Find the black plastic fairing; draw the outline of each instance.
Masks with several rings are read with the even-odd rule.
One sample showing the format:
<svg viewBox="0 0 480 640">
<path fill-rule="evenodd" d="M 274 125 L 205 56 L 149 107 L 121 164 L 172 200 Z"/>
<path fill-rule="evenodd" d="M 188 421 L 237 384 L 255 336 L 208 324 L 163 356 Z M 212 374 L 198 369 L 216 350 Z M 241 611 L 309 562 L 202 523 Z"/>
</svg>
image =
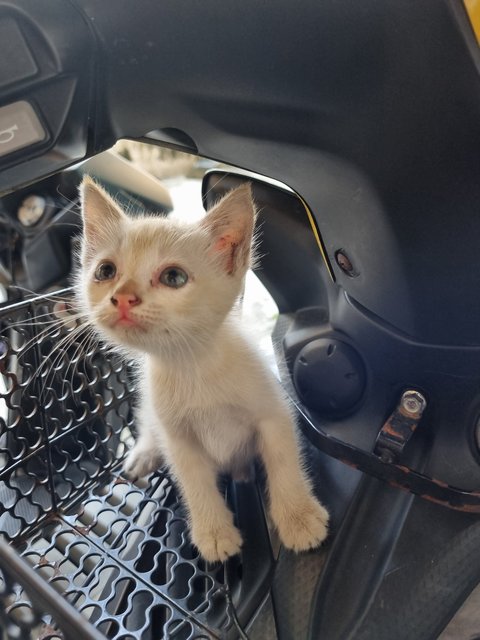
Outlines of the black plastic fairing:
<svg viewBox="0 0 480 640">
<path fill-rule="evenodd" d="M 30 144 L 14 149 L 0 156 L 0 192 L 4 192 L 53 173 L 83 158 L 87 154 L 95 104 L 93 90 L 96 80 L 96 69 L 99 61 L 95 59 L 96 46 L 88 25 L 76 8 L 69 2 L 39 3 L 32 0 L 18 0 L 14 4 L 0 2 L 0 27 L 4 51 L 0 74 L 0 128 L 5 135 L 0 135 L 0 154 L 3 141 L 8 140 L 7 131 L 20 141 L 28 124 L 18 111 L 2 121 L 2 108 L 27 103 L 38 121 L 37 126 L 44 132 Z"/>
</svg>

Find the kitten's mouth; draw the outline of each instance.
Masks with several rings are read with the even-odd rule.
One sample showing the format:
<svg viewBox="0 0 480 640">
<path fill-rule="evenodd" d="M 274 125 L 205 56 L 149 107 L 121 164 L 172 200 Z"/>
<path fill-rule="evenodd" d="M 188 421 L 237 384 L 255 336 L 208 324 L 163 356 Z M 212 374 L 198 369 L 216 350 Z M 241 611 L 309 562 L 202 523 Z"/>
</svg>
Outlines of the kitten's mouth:
<svg viewBox="0 0 480 640">
<path fill-rule="evenodd" d="M 139 326 L 137 321 L 126 317 L 122 318 L 120 318 L 115 322 L 116 326 L 135 327 Z"/>
<path fill-rule="evenodd" d="M 136 319 L 129 316 L 121 316 L 114 319 L 111 324 L 111 328 L 116 328 L 120 327 L 125 328 L 132 328 L 141 329 L 143 328 L 140 322 Z"/>
</svg>

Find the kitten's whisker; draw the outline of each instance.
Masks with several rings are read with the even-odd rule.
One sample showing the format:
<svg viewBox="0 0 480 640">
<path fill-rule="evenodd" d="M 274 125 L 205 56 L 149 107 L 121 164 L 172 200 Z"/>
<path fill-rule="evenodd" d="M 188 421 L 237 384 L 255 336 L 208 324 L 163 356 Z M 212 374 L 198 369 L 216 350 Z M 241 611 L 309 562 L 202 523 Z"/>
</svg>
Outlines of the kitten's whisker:
<svg viewBox="0 0 480 640">
<path fill-rule="evenodd" d="M 52 363 L 52 365 L 45 377 L 44 387 L 53 386 L 53 383 L 57 370 L 57 365 L 66 357 L 67 365 L 65 370 L 65 363 L 63 362 L 61 367 L 62 377 L 62 382 L 60 390 L 60 397 L 64 397 L 65 382 L 68 380 L 68 373 L 71 366 L 74 365 L 74 356 L 70 356 L 70 349 L 74 348 L 75 343 L 78 339 L 78 331 L 74 336 L 70 335 L 71 341 L 65 342 L 60 346 L 57 358 Z M 47 376 L 52 375 L 51 379 Z"/>
<path fill-rule="evenodd" d="M 44 383 L 40 392 L 40 397 L 43 396 L 44 388 L 50 373 L 58 361 L 59 357 L 62 357 L 62 353 L 58 354 L 52 363 L 51 356 L 47 358 L 40 355 L 41 361 L 32 374 L 32 360 L 31 356 L 25 357 L 28 352 L 35 348 L 35 344 L 40 346 L 47 338 L 53 337 L 56 331 L 61 331 L 64 324 L 62 320 L 51 320 L 53 322 L 40 331 L 37 331 L 31 338 L 14 350 L 14 354 L 19 360 L 19 365 L 22 370 L 27 372 L 27 388 L 34 383 L 38 376 L 44 379 Z M 60 341 L 56 342 L 52 353 L 58 350 L 62 350 L 63 345 L 74 339 L 75 335 L 82 330 L 82 325 L 68 332 Z M 14 327 L 8 327 L 8 331 L 4 333 L 6 339 L 11 343 L 15 343 L 14 334 L 25 337 L 20 331 Z M 30 318 L 28 321 L 30 326 L 35 319 Z M 37 354 L 42 352 L 35 350 Z M 45 374 L 44 370 L 49 367 Z"/>
<path fill-rule="evenodd" d="M 52 352 L 48 357 L 44 357 L 40 366 L 37 371 L 40 373 L 40 377 L 44 379 L 44 386 L 48 383 L 50 373 L 54 372 L 60 359 L 66 355 L 69 345 L 74 341 L 77 332 L 72 332 L 66 335 L 59 341 L 55 344 Z M 43 367 L 47 367 L 45 371 Z"/>
<path fill-rule="evenodd" d="M 57 315 L 54 310 L 32 316 L 9 324 L 7 329 L 18 329 L 24 327 L 29 327 L 44 326 L 48 325 L 52 326 L 57 325 L 60 327 L 80 320 L 86 316 L 83 313 L 77 312 L 72 313 L 67 311 L 61 311 L 62 315 Z"/>
<path fill-rule="evenodd" d="M 76 322 L 82 319 L 82 315 L 75 316 L 71 315 L 64 318 L 60 318 L 58 317 L 52 318 L 50 314 L 42 314 L 44 315 L 34 317 L 21 321 L 9 324 L 7 328 L 10 329 L 17 329 L 25 327 L 29 327 L 46 326 L 50 325 L 52 326 L 57 325 L 60 327 L 72 322 Z M 38 318 L 45 318 L 39 321 Z"/>
<path fill-rule="evenodd" d="M 84 336 L 82 335 L 83 331 L 78 331 L 73 337 L 71 334 L 67 337 L 72 338 L 71 343 L 65 342 L 61 345 L 59 345 L 59 351 L 49 370 L 45 373 L 44 390 L 48 388 L 47 384 L 52 383 L 55 378 L 57 365 L 63 357 L 68 356 L 68 365 L 64 374 L 62 370 L 62 384 L 60 392 L 60 397 L 64 397 L 65 384 L 68 380 L 68 372 L 72 366 L 72 378 L 69 382 L 73 383 L 74 370 L 78 363 L 79 355 L 83 347 Z M 73 344 L 75 340 L 79 340 L 73 356 L 69 358 L 68 351 Z M 82 327 L 82 329 L 89 329 L 89 327 Z M 51 379 L 49 376 L 52 374 Z"/>
<path fill-rule="evenodd" d="M 57 318 L 56 319 L 52 318 L 51 322 L 39 323 L 38 324 L 42 325 L 46 324 L 47 326 L 40 331 L 34 331 L 34 335 L 18 348 L 23 352 L 29 349 L 33 343 L 38 342 L 40 345 L 46 337 L 52 337 L 56 331 L 60 331 L 64 328 L 68 329 L 70 328 L 65 326 L 65 322 L 61 319 Z M 24 322 L 7 326 L 7 331 L 15 333 L 21 336 L 25 335 L 20 329 L 24 328 Z M 33 317 L 25 321 L 25 328 L 36 328 L 37 324 L 35 323 Z M 7 332 L 3 333 L 10 343 L 12 336 L 7 336 Z"/>
<path fill-rule="evenodd" d="M 31 348 L 33 344 L 37 343 L 41 344 L 46 337 L 53 336 L 56 327 L 47 327 L 34 335 L 18 348 L 18 354 L 23 354 Z M 14 329 L 18 335 L 25 336 L 21 332 Z M 11 338 L 4 334 L 6 339 L 8 339 L 11 343 Z"/>
<path fill-rule="evenodd" d="M 183 332 L 178 330 L 174 327 L 170 327 L 170 334 L 176 339 L 179 349 L 181 349 L 181 353 L 187 355 L 190 362 L 196 362 L 196 354 L 193 348 L 191 341 L 187 338 Z M 184 349 L 182 351 L 182 347 L 179 345 L 183 345 Z"/>
<path fill-rule="evenodd" d="M 44 293 L 32 290 L 25 287 L 21 285 L 16 284 L 11 286 L 15 289 L 27 293 L 33 297 L 37 298 L 41 298 L 47 301 L 56 302 L 65 301 L 65 297 L 59 295 L 54 292 L 48 293 Z"/>
<path fill-rule="evenodd" d="M 55 319 L 59 319 L 58 317 L 54 317 L 54 312 L 46 312 L 44 313 L 38 314 L 34 316 L 31 316 L 22 320 L 9 324 L 9 328 L 10 328 L 27 324 L 31 326 L 33 322 L 39 318 L 41 319 L 46 318 L 50 318 L 51 320 Z"/>
<path fill-rule="evenodd" d="M 60 191 L 60 185 L 57 185 L 56 190 L 57 194 L 72 206 L 72 212 L 80 216 L 81 215 L 80 208 L 79 199 L 73 200 L 71 199 L 66 195 Z"/>
<path fill-rule="evenodd" d="M 224 180 L 228 177 L 231 177 L 226 174 L 223 176 L 213 184 L 210 188 L 203 196 L 203 198 L 205 198 L 210 194 L 212 190 L 216 187 Z"/>
<path fill-rule="evenodd" d="M 79 224 L 71 223 L 53 219 L 50 223 L 45 226 L 45 230 L 54 227 L 66 227 L 70 226 L 76 228 L 80 233 L 81 229 L 81 224 Z"/>
<path fill-rule="evenodd" d="M 72 378 L 71 382 L 73 387 L 73 379 L 77 371 L 78 374 L 78 366 L 80 359 L 80 355 L 83 350 L 84 355 L 83 362 L 85 365 L 85 356 L 87 352 L 86 345 L 88 339 L 90 339 L 93 332 L 89 326 L 86 326 L 84 335 L 80 334 L 77 347 L 68 365 L 63 378 L 62 388 L 61 393 L 63 398 L 63 393 L 65 382 L 68 378 L 70 369 L 71 367 L 72 373 Z M 85 370 L 84 372 L 86 376 L 87 375 Z"/>
<path fill-rule="evenodd" d="M 75 339 L 78 333 L 82 332 L 84 327 L 80 326 L 75 328 L 65 335 L 60 341 L 55 343 L 52 353 L 50 353 L 48 357 L 43 357 L 42 361 L 32 376 L 29 382 L 33 382 L 40 373 L 40 378 L 43 378 L 43 385 L 40 393 L 42 396 L 51 373 L 55 371 L 57 364 L 60 360 L 67 352 L 69 343 Z M 52 355 L 56 355 L 52 361 Z M 49 367 L 44 371 L 45 366 Z"/>
</svg>

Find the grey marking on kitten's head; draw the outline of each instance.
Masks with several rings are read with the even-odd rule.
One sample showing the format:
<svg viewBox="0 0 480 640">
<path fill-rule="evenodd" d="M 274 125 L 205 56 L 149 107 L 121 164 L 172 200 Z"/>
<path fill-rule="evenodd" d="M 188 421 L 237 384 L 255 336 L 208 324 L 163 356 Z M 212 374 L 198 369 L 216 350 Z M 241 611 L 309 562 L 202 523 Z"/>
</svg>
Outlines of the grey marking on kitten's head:
<svg viewBox="0 0 480 640">
<path fill-rule="evenodd" d="M 111 343 L 160 355 L 183 348 L 193 349 L 195 345 L 206 344 L 231 310 L 242 289 L 244 277 L 252 259 L 252 246 L 255 212 L 250 186 L 246 184 L 228 193 L 198 222 L 188 224 L 158 216 L 129 217 L 103 189 L 90 178 L 85 177 L 80 188 L 84 229 L 81 245 L 81 266 L 77 275 L 77 288 L 79 299 L 90 321 L 104 338 Z"/>
</svg>

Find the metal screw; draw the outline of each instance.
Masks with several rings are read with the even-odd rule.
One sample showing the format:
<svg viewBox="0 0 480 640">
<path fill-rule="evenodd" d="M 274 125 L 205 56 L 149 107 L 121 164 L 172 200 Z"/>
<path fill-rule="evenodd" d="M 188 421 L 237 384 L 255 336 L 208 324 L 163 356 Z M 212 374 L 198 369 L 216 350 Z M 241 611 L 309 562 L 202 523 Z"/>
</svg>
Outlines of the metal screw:
<svg viewBox="0 0 480 640">
<path fill-rule="evenodd" d="M 406 413 L 413 414 L 422 415 L 427 405 L 425 397 L 419 392 L 415 390 L 408 390 L 403 393 L 401 400 L 401 406 Z"/>
<path fill-rule="evenodd" d="M 335 258 L 338 265 L 342 271 L 351 277 L 358 275 L 353 266 L 352 262 L 343 250 L 338 250 L 335 254 Z"/>
<path fill-rule="evenodd" d="M 380 457 L 383 462 L 389 464 L 391 464 L 395 462 L 395 455 L 390 451 L 388 449 L 382 448 L 380 451 Z"/>
</svg>

